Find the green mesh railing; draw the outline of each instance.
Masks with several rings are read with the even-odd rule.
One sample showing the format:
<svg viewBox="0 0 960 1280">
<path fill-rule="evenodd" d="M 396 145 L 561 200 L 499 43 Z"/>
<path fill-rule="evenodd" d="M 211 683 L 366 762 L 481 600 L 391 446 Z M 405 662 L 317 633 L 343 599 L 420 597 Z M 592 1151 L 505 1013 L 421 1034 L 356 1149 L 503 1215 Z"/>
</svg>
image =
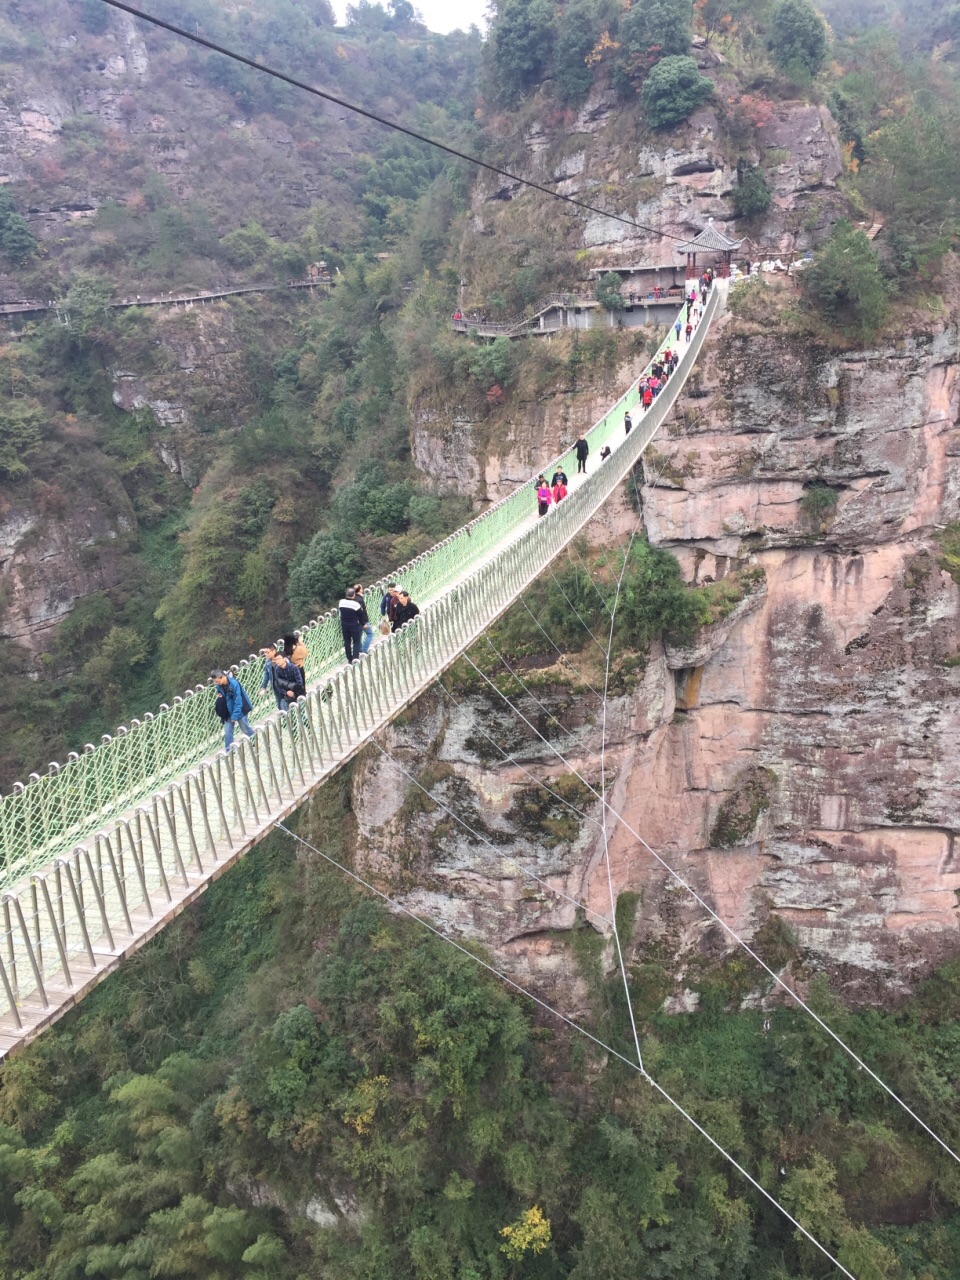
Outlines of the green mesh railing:
<svg viewBox="0 0 960 1280">
<path fill-rule="evenodd" d="M 88 743 L 81 754 L 71 753 L 65 764 L 51 763 L 46 775 L 31 774 L 27 784 L 16 783 L 12 793 L 0 799 L 0 888 L 34 871 L 103 826 L 113 816 L 138 803 L 209 755 L 222 741 L 222 727 L 214 715 L 207 685 L 198 685 L 156 712 L 119 728 L 114 736 L 104 735 L 99 747 Z M 439 544 L 367 589 L 367 605 L 374 619 L 387 581 L 398 581 L 420 605 L 429 604 L 449 590 L 496 547 L 506 545 L 518 535 L 535 510 L 534 481 L 525 484 Z M 308 651 L 306 666 L 309 687 L 325 679 L 345 661 L 338 610 L 332 610 L 300 629 Z M 636 381 L 587 434 L 591 468 L 598 463 L 600 450 L 622 427 L 623 414 L 639 402 Z M 264 659 L 253 655 L 230 668 L 254 701 L 263 679 Z M 542 469 L 548 477 L 559 465 L 572 476 L 577 468 L 572 446 Z M 673 328 L 646 368 L 666 346 L 673 345 Z"/>
</svg>

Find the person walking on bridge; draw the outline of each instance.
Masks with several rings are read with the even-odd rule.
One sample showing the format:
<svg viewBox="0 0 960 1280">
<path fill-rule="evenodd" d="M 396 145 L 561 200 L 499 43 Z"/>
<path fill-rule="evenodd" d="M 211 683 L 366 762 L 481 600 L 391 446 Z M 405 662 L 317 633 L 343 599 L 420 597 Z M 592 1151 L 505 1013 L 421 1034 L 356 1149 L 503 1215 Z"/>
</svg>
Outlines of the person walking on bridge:
<svg viewBox="0 0 960 1280">
<path fill-rule="evenodd" d="M 624 425 L 625 435 L 629 435 L 632 429 L 633 424 L 631 415 L 628 410 L 624 415 Z"/>
<path fill-rule="evenodd" d="M 263 678 L 260 689 L 260 697 L 264 696 L 268 689 L 273 690 L 276 698 L 274 682 L 275 661 L 279 651 L 276 643 L 270 642 L 261 648 L 260 653 L 265 659 L 265 664 Z M 277 706 L 280 707 L 280 700 L 277 696 Z"/>
<path fill-rule="evenodd" d="M 369 650 L 374 638 L 374 628 L 369 619 L 368 614 L 366 623 L 363 624 L 362 632 L 361 655 L 366 654 Z M 357 598 L 363 606 L 366 612 L 366 604 L 362 584 L 358 583 L 354 585 L 354 590 Z"/>
<path fill-rule="evenodd" d="M 550 484 L 552 488 L 558 484 L 562 484 L 565 488 L 569 483 L 568 478 L 562 467 L 558 467 L 553 474 Z"/>
<path fill-rule="evenodd" d="M 411 599 L 407 592 L 400 590 L 399 595 L 399 602 L 395 614 L 393 625 L 394 631 L 398 631 L 414 618 L 419 615 L 420 611 L 418 607 Z"/>
<path fill-rule="evenodd" d="M 278 653 L 273 662 L 273 673 L 274 689 L 279 710 L 285 713 L 305 692 L 304 672 L 282 653 Z"/>
<path fill-rule="evenodd" d="M 339 602 L 340 621 L 347 662 L 352 663 L 360 658 L 363 626 L 368 620 L 365 607 L 362 601 L 357 601 L 355 588 L 351 586 L 346 589 L 344 597 Z"/>
<path fill-rule="evenodd" d="M 555 506 L 559 504 L 567 495 L 567 487 L 565 483 L 558 481 L 552 487 L 552 498 Z"/>
<path fill-rule="evenodd" d="M 220 669 L 212 669 L 211 679 L 221 692 L 225 704 L 227 717 L 224 723 L 224 748 L 229 752 L 232 748 L 234 736 L 234 726 L 238 725 L 244 734 L 249 738 L 255 736 L 247 718 L 253 707 L 245 691 L 236 678 Z"/>
<path fill-rule="evenodd" d="M 589 445 L 585 438 L 581 435 L 577 439 L 575 446 L 575 452 L 578 464 L 578 474 L 587 472 L 587 458 L 589 454 Z"/>
<path fill-rule="evenodd" d="M 682 327 L 682 323 L 680 319 L 678 319 L 675 324 L 676 339 L 679 343 Z"/>
<path fill-rule="evenodd" d="M 553 500 L 553 496 L 551 488 L 547 485 L 545 477 L 542 475 L 538 477 L 537 483 L 536 494 L 538 506 L 538 516 L 542 517 L 546 515 Z"/>
</svg>

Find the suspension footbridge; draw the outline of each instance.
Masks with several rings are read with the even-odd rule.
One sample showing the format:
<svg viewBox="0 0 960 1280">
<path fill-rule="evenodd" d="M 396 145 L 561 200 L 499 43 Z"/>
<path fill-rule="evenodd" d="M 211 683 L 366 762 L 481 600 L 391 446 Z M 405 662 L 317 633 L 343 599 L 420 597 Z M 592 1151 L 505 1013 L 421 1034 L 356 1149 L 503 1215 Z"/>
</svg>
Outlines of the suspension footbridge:
<svg viewBox="0 0 960 1280">
<path fill-rule="evenodd" d="M 33 1039 L 160 930 L 362 748 L 484 632 L 571 541 L 625 478 L 662 425 L 682 390 L 724 297 L 724 282 L 717 281 L 690 340 L 679 344 L 680 363 L 649 409 L 640 409 L 636 381 L 591 429 L 589 474 L 577 476 L 572 449 L 544 469 L 563 467 L 572 480 L 569 496 L 541 520 L 529 482 L 392 576 L 421 604 L 420 615 L 352 665 L 345 665 L 339 618 L 334 610 L 303 628 L 310 682 L 306 695 L 285 714 L 276 712 L 257 724 L 257 733 L 224 753 L 207 686 L 201 685 L 71 757 L 0 798 L 0 1058 Z M 263 661 L 252 656 L 230 669 L 252 697 L 261 684 Z M 623 414 L 630 409 L 637 420 L 631 435 L 624 435 Z M 379 599 L 380 582 L 369 589 L 369 599 Z"/>
</svg>

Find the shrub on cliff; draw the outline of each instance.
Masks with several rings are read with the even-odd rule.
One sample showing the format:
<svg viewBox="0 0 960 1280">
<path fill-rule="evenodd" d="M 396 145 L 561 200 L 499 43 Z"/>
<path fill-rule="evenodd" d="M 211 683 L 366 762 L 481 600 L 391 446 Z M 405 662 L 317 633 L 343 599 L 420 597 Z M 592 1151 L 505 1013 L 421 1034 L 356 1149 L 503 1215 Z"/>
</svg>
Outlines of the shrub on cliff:
<svg viewBox="0 0 960 1280">
<path fill-rule="evenodd" d="M 737 217 L 749 218 L 761 215 L 769 209 L 772 197 L 772 193 L 761 168 L 757 166 L 749 166 L 738 169 L 738 184 L 733 193 L 733 203 Z"/>
<path fill-rule="evenodd" d="M 679 123 L 686 119 L 713 94 L 713 81 L 700 75 L 695 60 L 688 56 L 672 56 L 661 59 L 653 68 L 643 85 L 642 98 L 648 122 L 655 129 L 665 128 Z"/>
<path fill-rule="evenodd" d="M 5 187 L 0 187 L 0 248 L 7 259 L 15 265 L 21 264 L 33 255 L 37 248 L 37 242 L 25 219 L 15 208 L 9 192 Z"/>
<path fill-rule="evenodd" d="M 874 248 L 863 231 L 855 229 L 847 220 L 837 223 L 829 240 L 817 250 L 814 260 L 801 276 L 801 284 L 805 296 L 825 317 L 851 336 L 868 337 L 879 329 L 885 317 L 892 285 L 883 275 Z"/>
<path fill-rule="evenodd" d="M 825 24 L 809 0 L 782 0 L 774 12 L 770 40 L 770 47 L 777 65 L 790 75 L 801 78 L 816 75 L 822 68 L 826 59 L 828 44 Z"/>
<path fill-rule="evenodd" d="M 684 582 L 678 561 L 666 550 L 652 546 L 643 538 L 634 542 L 631 552 L 632 562 L 624 576 L 618 615 L 618 626 L 630 644 L 644 649 L 655 639 L 665 634 L 678 641 L 690 639 L 701 621 L 700 602 L 696 592 L 689 589 Z"/>
</svg>

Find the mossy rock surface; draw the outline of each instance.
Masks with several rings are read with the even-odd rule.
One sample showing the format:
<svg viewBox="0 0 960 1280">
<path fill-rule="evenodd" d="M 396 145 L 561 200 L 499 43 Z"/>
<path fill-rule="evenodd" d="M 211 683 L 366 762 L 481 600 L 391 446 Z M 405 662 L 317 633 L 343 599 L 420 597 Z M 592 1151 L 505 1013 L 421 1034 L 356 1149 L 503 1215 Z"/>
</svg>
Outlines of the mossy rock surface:
<svg viewBox="0 0 960 1280">
<path fill-rule="evenodd" d="M 730 795 L 722 802 L 709 837 L 709 845 L 713 848 L 730 848 L 747 841 L 753 833 L 758 817 L 770 808 L 771 798 L 776 781 L 776 774 L 768 768 L 756 766 L 741 771 L 737 776 Z"/>
</svg>

